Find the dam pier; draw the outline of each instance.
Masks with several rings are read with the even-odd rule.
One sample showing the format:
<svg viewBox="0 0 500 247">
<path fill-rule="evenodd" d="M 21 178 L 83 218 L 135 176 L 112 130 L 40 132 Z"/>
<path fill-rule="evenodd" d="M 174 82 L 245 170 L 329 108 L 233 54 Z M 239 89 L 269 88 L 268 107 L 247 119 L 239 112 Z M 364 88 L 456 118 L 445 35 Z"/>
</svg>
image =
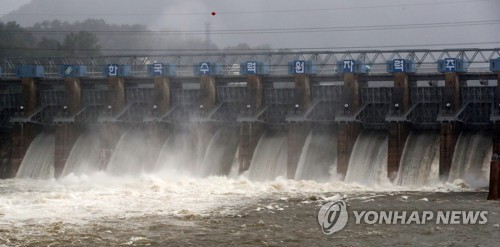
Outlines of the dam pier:
<svg viewBox="0 0 500 247">
<path fill-rule="evenodd" d="M 369 185 L 387 182 L 405 186 L 424 186 L 431 183 L 460 181 L 490 188 L 488 199 L 500 200 L 500 49 L 451 49 L 447 50 L 418 50 L 372 51 L 177 54 L 161 56 L 59 57 L 43 58 L 6 58 L 0 73 L 0 132 L 1 178 L 57 178 L 73 173 L 105 171 L 118 175 L 157 171 L 166 168 L 199 176 L 244 174 L 253 180 L 270 180 L 279 177 L 328 181 L 333 177 Z M 84 157 L 89 160 L 77 164 Z"/>
</svg>

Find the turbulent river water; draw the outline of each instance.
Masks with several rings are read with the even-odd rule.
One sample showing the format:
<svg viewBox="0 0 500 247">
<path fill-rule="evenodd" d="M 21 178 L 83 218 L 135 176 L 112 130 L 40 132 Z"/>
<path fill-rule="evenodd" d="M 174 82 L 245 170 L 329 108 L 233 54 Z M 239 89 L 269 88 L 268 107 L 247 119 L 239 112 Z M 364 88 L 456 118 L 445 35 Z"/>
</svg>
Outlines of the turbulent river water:
<svg viewBox="0 0 500 247">
<path fill-rule="evenodd" d="M 154 147 L 159 152 L 156 159 L 142 159 L 137 157 L 150 156 L 142 148 L 141 142 L 147 138 L 139 132 L 129 131 L 121 138 L 106 170 L 95 164 L 99 154 L 91 133 L 82 135 L 72 151 L 62 177 L 58 179 L 50 178 L 53 171 L 49 164 L 53 157 L 47 155 L 53 147 L 53 136 L 46 134 L 39 136 L 32 145 L 16 179 L 0 180 L 0 245 L 65 246 L 73 245 L 94 246 L 125 245 L 324 245 L 364 246 L 391 243 L 396 245 L 418 243 L 431 246 L 442 245 L 490 245 L 498 241 L 498 219 L 499 211 L 496 203 L 485 200 L 486 165 L 476 163 L 483 162 L 490 151 L 485 151 L 471 158 L 455 156 L 458 165 L 453 170 L 453 178 L 447 181 L 424 180 L 435 175 L 434 149 L 435 133 L 412 133 L 402 158 L 408 163 L 402 165 L 398 179 L 393 183 L 385 179 L 382 163 L 386 162 L 386 136 L 379 132 L 363 132 L 355 146 L 345 182 L 335 172 L 335 154 L 327 150 L 335 150 L 335 132 L 322 133 L 313 130 L 308 136 L 301 155 L 295 179 L 286 179 L 287 170 L 283 160 L 287 153 L 284 134 L 278 131 L 266 133 L 257 146 L 254 159 L 249 170 L 238 175 L 237 147 L 225 148 L 224 144 L 235 143 L 233 129 L 217 130 L 213 136 L 194 140 L 189 132 L 171 136 L 163 146 Z M 323 235 L 317 221 L 318 210 L 323 203 L 344 198 L 350 208 L 401 210 L 405 209 L 432 210 L 451 208 L 457 210 L 489 210 L 489 224 L 478 226 L 444 226 L 422 225 L 381 227 L 349 223 L 346 229 L 334 236 Z M 464 147 L 471 143 L 485 143 L 483 133 L 469 134 L 459 140 L 458 147 Z M 205 150 L 189 151 L 197 143 L 207 146 L 210 153 Z M 421 142 L 433 144 L 420 148 L 415 143 Z M 467 176 L 469 169 L 474 172 L 473 177 Z M 219 153 L 211 158 L 210 152 Z"/>
<path fill-rule="evenodd" d="M 217 223 L 232 218 L 243 224 L 264 224 L 259 221 L 245 221 L 245 214 L 256 215 L 261 209 L 284 214 L 282 218 L 269 214 L 261 215 L 261 220 L 266 226 L 287 224 L 286 211 L 301 218 L 301 207 L 312 201 L 315 207 L 309 207 L 302 212 L 310 224 L 301 226 L 310 228 L 310 234 L 320 236 L 321 231 L 315 219 L 322 198 L 328 198 L 334 195 L 342 195 L 349 199 L 359 198 L 367 194 L 377 197 L 384 197 L 416 188 L 394 186 L 386 187 L 367 187 L 334 181 L 319 183 L 312 181 L 301 181 L 280 179 L 264 182 L 253 182 L 243 177 L 233 179 L 224 177 L 192 178 L 168 174 L 142 175 L 135 177 L 114 177 L 104 173 L 97 173 L 91 176 L 77 176 L 71 175 L 59 180 L 43 180 L 17 179 L 0 181 L 1 198 L 0 203 L 0 244 L 11 245 L 22 245 L 26 244 L 41 245 L 55 244 L 64 245 L 87 245 L 91 244 L 118 245 L 133 244 L 185 243 L 175 237 L 177 232 L 183 234 L 195 244 L 203 244 L 196 229 L 210 235 L 211 227 L 225 228 Z M 428 193 L 446 192 L 450 194 L 456 193 L 457 197 L 450 197 L 444 205 L 453 205 L 459 201 L 457 208 L 469 209 L 471 205 L 464 203 L 457 192 L 464 191 L 478 191 L 461 184 L 446 183 L 438 186 L 422 187 L 413 192 L 421 197 Z M 238 241 L 260 244 L 266 239 L 256 232 L 257 236 L 248 236 Z M 477 207 L 487 205 L 484 196 L 470 201 Z M 227 236 L 220 234 L 214 243 L 223 243 Z M 431 209 L 437 205 L 430 202 L 421 209 Z M 394 202 L 387 201 L 385 206 L 391 206 Z"/>
</svg>

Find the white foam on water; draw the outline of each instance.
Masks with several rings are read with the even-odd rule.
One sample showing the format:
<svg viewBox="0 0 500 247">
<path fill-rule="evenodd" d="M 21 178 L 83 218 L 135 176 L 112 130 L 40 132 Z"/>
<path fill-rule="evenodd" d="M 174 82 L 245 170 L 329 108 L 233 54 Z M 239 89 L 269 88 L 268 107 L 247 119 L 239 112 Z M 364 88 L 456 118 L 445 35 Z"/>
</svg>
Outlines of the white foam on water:
<svg viewBox="0 0 500 247">
<path fill-rule="evenodd" d="M 341 193 L 351 196 L 357 193 L 375 192 L 377 193 L 407 191 L 460 191 L 475 190 L 459 179 L 444 183 L 437 181 L 419 180 L 398 185 L 383 183 L 371 183 L 367 184 L 342 182 L 335 176 L 335 166 L 328 167 L 333 175 L 328 181 L 319 182 L 311 180 L 294 180 L 282 179 L 287 174 L 286 160 L 287 154 L 286 133 L 280 132 L 268 133 L 262 137 L 256 149 L 250 169 L 243 175 L 238 175 L 238 163 L 233 161 L 230 176 L 213 176 L 202 178 L 196 172 L 200 162 L 198 153 L 201 149 L 193 151 L 193 147 L 211 146 L 215 150 L 217 140 L 223 133 L 215 134 L 210 145 L 205 142 L 207 138 L 193 140 L 192 132 L 178 132 L 170 136 L 163 148 L 154 171 L 143 170 L 144 161 L 136 158 L 142 151 L 133 149 L 147 149 L 142 144 L 145 138 L 141 133 L 129 132 L 122 137 L 115 153 L 115 163 L 109 170 L 87 174 L 70 173 L 66 176 L 57 180 L 46 177 L 46 180 L 28 179 L 19 179 L 0 180 L 0 226 L 61 222 L 83 224 L 104 218 L 126 218 L 155 215 L 170 217 L 189 215 L 202 215 L 214 213 L 229 213 L 243 205 L 247 205 L 265 199 L 291 198 L 295 197 L 310 198 L 311 194 L 316 198 L 333 198 L 332 193 Z M 432 177 L 437 174 L 434 164 L 435 156 L 439 143 L 435 141 L 437 135 L 424 133 L 410 137 L 406 150 L 403 160 L 408 161 L 410 166 L 402 166 L 401 173 L 421 178 Z M 29 156 L 42 158 L 53 153 L 53 135 L 40 135 L 30 147 L 32 153 L 37 150 L 37 154 L 29 154 L 26 162 L 37 162 Z M 366 148 L 375 150 L 369 156 L 361 159 L 368 161 L 372 159 L 376 164 L 384 162 L 386 150 L 379 145 L 386 146 L 386 137 L 366 139 Z M 40 169 L 32 163 L 25 163 L 25 168 L 29 166 L 33 170 Z M 366 161 L 362 166 L 354 169 L 369 169 Z M 364 173 L 359 173 L 358 180 L 367 178 Z M 236 160 L 232 150 L 227 156 Z M 386 172 L 375 165 L 374 171 Z M 128 156 L 135 156 L 132 160 L 122 160 Z M 303 165 L 302 169 L 306 169 L 314 164 Z M 327 140 L 318 139 L 320 144 Z M 217 168 L 215 162 L 212 168 Z"/>
<path fill-rule="evenodd" d="M 229 213 L 242 205 L 247 205 L 266 198 L 300 197 L 307 198 L 311 195 L 316 195 L 320 198 L 339 192 L 348 194 L 352 193 L 372 191 L 382 192 L 393 191 L 407 191 L 415 188 L 398 186 L 370 187 L 339 182 L 318 183 L 314 181 L 277 179 L 264 182 L 253 182 L 241 176 L 235 179 L 224 177 L 192 178 L 170 173 L 143 174 L 135 176 L 111 176 L 101 171 L 90 176 L 85 175 L 77 176 L 72 174 L 59 180 L 43 180 L 21 179 L 0 180 L 0 188 L 2 195 L 0 202 L 0 226 L 62 222 L 78 224 L 84 224 L 103 217 L 124 219 L 132 217 L 154 215 L 171 217 L 186 215 L 204 215 L 212 212 L 223 213 Z M 469 189 L 453 184 L 447 183 L 432 187 L 419 187 L 417 191 L 461 191 Z"/>
</svg>

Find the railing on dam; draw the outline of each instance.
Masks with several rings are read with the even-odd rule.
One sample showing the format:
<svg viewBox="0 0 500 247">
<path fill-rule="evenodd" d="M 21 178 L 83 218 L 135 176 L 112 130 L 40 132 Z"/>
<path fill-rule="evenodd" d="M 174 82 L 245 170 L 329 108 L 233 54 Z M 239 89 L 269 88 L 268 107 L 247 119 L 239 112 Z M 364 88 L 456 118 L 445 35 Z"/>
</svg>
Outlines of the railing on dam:
<svg viewBox="0 0 500 247">
<path fill-rule="evenodd" d="M 255 53 L 236 52 L 228 53 L 214 53 L 194 54 L 190 53 L 158 55 L 114 56 L 72 57 L 41 57 L 5 58 L 2 65 L 3 69 L 2 78 L 14 78 L 16 67 L 23 65 L 39 65 L 44 66 L 44 77 L 51 78 L 59 78 L 62 65 L 66 64 L 87 66 L 89 78 L 101 78 L 105 76 L 104 67 L 110 64 L 125 64 L 131 66 L 131 77 L 148 77 L 148 65 L 158 62 L 176 65 L 177 71 L 177 76 L 193 76 L 193 65 L 202 62 L 208 62 L 222 65 L 222 75 L 239 75 L 239 64 L 249 61 L 258 61 L 269 65 L 269 75 L 284 75 L 288 73 L 288 62 L 299 60 L 315 62 L 318 75 L 333 75 L 337 73 L 336 68 L 337 63 L 344 60 L 359 60 L 368 66 L 371 74 L 387 74 L 387 61 L 395 59 L 405 59 L 415 61 L 416 73 L 436 73 L 436 65 L 439 60 L 446 58 L 454 58 L 463 60 L 465 68 L 470 72 L 489 72 L 489 66 L 490 60 L 500 56 L 500 47 L 492 49 L 457 49 L 435 50 L 383 50 L 331 51 L 281 52 Z"/>
</svg>

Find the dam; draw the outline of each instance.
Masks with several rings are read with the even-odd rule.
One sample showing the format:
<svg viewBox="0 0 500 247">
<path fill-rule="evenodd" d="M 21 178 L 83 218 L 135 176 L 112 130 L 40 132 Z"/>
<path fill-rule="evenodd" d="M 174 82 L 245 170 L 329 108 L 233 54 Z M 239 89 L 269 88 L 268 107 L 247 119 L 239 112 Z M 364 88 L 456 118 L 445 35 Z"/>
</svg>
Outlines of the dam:
<svg viewBox="0 0 500 247">
<path fill-rule="evenodd" d="M 454 50 L 425 50 L 313 52 L 173 54 L 162 56 L 56 57 L 40 58 L 7 58 L 2 65 L 0 87 L 1 178 L 42 179 L 55 179 L 67 176 L 103 172 L 117 177 L 132 176 L 143 173 L 154 173 L 201 178 L 212 176 L 244 176 L 253 181 L 270 181 L 280 178 L 322 182 L 336 180 L 368 186 L 389 184 L 413 188 L 459 180 L 470 186 L 490 189 L 489 199 L 500 199 L 500 49 L 458 49 Z"/>
</svg>

